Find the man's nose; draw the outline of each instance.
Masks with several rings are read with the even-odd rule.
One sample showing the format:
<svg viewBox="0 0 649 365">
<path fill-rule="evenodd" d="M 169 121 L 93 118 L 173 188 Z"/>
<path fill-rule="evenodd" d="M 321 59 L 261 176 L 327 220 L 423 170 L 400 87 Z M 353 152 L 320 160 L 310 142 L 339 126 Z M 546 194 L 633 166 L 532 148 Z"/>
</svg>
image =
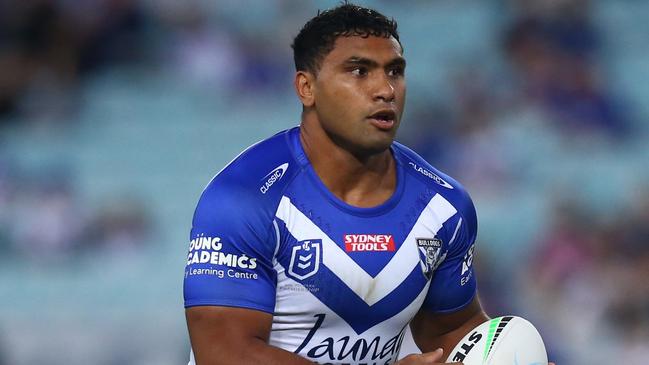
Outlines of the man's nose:
<svg viewBox="0 0 649 365">
<path fill-rule="evenodd" d="M 393 84 L 391 79 L 384 73 L 379 73 L 374 81 L 373 96 L 373 100 L 381 100 L 385 102 L 392 102 L 395 97 L 395 88 Z"/>
</svg>

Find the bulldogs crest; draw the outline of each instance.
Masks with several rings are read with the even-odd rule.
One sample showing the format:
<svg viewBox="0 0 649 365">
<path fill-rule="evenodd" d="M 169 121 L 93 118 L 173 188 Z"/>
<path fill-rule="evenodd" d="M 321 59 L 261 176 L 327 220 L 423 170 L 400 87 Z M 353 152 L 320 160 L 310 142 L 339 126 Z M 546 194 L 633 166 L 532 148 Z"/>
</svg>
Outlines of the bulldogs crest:
<svg viewBox="0 0 649 365">
<path fill-rule="evenodd" d="M 446 258 L 447 252 L 441 254 L 442 242 L 439 238 L 435 237 L 436 238 L 417 238 L 416 240 L 419 252 L 420 264 L 424 276 L 429 280 L 431 279 L 434 272 L 444 260 Z"/>
</svg>

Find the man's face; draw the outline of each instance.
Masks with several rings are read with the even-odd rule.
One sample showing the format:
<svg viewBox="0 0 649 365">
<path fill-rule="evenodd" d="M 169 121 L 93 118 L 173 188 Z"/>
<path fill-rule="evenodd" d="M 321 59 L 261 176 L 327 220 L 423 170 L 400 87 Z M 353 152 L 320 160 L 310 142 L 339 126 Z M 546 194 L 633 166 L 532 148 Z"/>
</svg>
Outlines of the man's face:
<svg viewBox="0 0 649 365">
<path fill-rule="evenodd" d="M 391 145 L 399 125 L 403 111 L 405 99 L 405 81 L 404 77 L 405 63 L 399 43 L 393 38 L 349 36 L 336 38 L 333 50 L 322 60 L 314 86 L 314 107 L 322 127 L 333 141 L 340 146 L 356 154 L 365 155 L 383 152 Z"/>
</svg>

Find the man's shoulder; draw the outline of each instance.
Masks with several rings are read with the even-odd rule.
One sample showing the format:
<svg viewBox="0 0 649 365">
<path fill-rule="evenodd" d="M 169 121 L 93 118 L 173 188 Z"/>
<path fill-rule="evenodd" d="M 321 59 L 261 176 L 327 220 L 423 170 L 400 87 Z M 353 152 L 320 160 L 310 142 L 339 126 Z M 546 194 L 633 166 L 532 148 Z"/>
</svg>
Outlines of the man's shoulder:
<svg viewBox="0 0 649 365">
<path fill-rule="evenodd" d="M 240 183 L 244 183 L 249 180 L 256 181 L 260 174 L 270 168 L 271 170 L 286 163 L 290 164 L 290 160 L 294 160 L 293 153 L 291 147 L 291 136 L 292 130 L 285 130 L 252 145 L 246 148 L 221 170 L 216 175 L 213 179 L 235 179 Z"/>
<path fill-rule="evenodd" d="M 461 183 L 445 173 L 436 168 L 414 151 L 400 143 L 394 142 L 393 146 L 395 153 L 395 158 L 402 164 L 408 175 L 417 179 L 425 184 L 427 188 L 432 190 L 443 197 L 453 205 L 462 215 L 475 220 L 475 208 L 469 194 Z"/>
<path fill-rule="evenodd" d="M 416 176 L 427 184 L 431 185 L 436 190 L 443 194 L 444 191 L 457 190 L 465 191 L 464 187 L 457 181 L 433 166 L 426 160 L 414 151 L 401 143 L 395 142 L 393 145 L 395 152 L 395 156 L 410 174 Z"/>
<path fill-rule="evenodd" d="M 291 130 L 287 130 L 254 144 L 243 151 L 214 176 L 205 188 L 202 195 L 201 200 L 207 200 L 221 204 L 228 203 L 238 206 L 244 206 L 261 208 L 275 204 L 281 196 L 283 191 L 290 182 L 299 172 L 301 168 L 295 157 L 291 145 Z"/>
</svg>

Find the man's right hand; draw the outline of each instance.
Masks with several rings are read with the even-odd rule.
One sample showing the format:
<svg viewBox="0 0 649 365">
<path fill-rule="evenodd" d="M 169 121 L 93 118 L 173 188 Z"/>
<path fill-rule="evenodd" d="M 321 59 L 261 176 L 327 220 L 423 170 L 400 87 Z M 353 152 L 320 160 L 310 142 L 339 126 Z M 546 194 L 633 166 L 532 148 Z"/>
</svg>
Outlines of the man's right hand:
<svg viewBox="0 0 649 365">
<path fill-rule="evenodd" d="M 443 350 L 440 348 L 436 350 L 431 352 L 420 354 L 411 354 L 400 360 L 394 365 L 434 365 L 449 364 L 462 365 L 462 363 L 455 362 L 453 363 L 443 363 Z"/>
</svg>

